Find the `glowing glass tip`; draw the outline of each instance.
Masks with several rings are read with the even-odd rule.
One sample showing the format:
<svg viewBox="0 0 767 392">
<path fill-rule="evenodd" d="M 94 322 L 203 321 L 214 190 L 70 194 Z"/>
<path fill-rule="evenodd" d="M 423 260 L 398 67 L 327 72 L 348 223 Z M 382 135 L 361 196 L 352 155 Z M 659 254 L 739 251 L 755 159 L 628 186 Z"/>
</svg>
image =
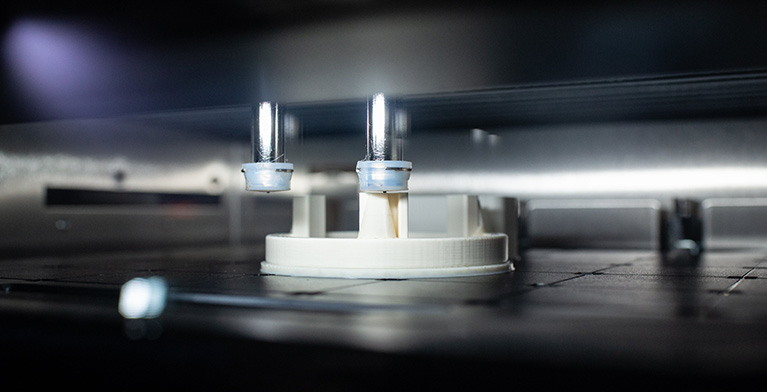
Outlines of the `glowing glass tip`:
<svg viewBox="0 0 767 392">
<path fill-rule="evenodd" d="M 156 277 L 150 278 L 134 278 L 124 284 L 121 289 L 118 310 L 121 315 L 127 319 L 154 318 L 159 316 L 164 310 L 168 291 L 166 283 L 162 278 Z"/>
</svg>

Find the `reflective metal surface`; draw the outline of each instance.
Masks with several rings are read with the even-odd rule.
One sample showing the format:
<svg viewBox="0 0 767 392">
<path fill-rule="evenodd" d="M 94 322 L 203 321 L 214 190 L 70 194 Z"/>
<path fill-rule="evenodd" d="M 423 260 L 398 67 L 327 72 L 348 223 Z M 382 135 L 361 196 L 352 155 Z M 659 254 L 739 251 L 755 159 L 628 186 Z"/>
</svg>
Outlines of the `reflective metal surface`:
<svg viewBox="0 0 767 392">
<path fill-rule="evenodd" d="M 701 206 L 703 227 L 703 242 L 706 248 L 711 250 L 741 248 L 749 249 L 753 248 L 759 249 L 764 247 L 767 221 L 766 211 L 767 204 L 765 198 L 711 198 L 703 201 Z"/>
<path fill-rule="evenodd" d="M 311 193 L 326 194 L 331 205 L 329 230 L 356 230 L 357 179 L 353 168 L 365 139 L 365 105 L 324 102 L 283 105 L 302 132 L 287 145 L 295 169 L 291 192 L 264 197 L 242 192 L 244 179 L 238 174 L 241 163 L 248 160 L 250 105 L 88 120 L 70 120 L 1 126 L 0 175 L 5 220 L 2 227 L 4 248 L 14 252 L 75 250 L 82 246 L 123 247 L 183 244 L 192 241 L 241 244 L 289 227 L 291 196 Z M 474 194 L 538 202 L 640 200 L 658 204 L 658 218 L 648 221 L 643 239 L 627 238 L 628 242 L 651 244 L 652 248 L 667 248 L 680 239 L 701 243 L 700 233 L 676 230 L 683 219 L 686 225 L 705 225 L 707 234 L 717 232 L 717 220 L 695 209 L 706 201 L 730 198 L 757 200 L 767 196 L 765 147 L 764 118 L 738 110 L 760 106 L 758 98 L 729 101 L 719 95 L 722 77 L 698 79 L 684 77 L 663 82 L 671 89 L 686 83 L 694 88 L 690 100 L 720 102 L 726 109 L 711 112 L 706 105 L 662 122 L 659 117 L 649 120 L 549 123 L 476 127 L 448 127 L 456 110 L 482 95 L 482 101 L 519 94 L 516 90 L 458 94 L 401 98 L 414 126 L 403 148 L 414 164 L 409 186 L 412 195 Z M 605 214 L 606 224 L 594 225 L 548 246 L 597 244 L 583 239 L 629 230 L 637 221 Z M 756 71 L 749 80 L 742 74 L 733 77 L 740 82 L 727 88 L 755 97 L 765 75 Z M 559 209 L 547 224 L 550 228 L 580 227 L 569 214 L 576 210 Z M 612 82 L 604 86 L 640 94 L 644 87 L 633 82 L 624 85 Z M 487 125 L 503 119 L 500 105 L 477 123 Z M 692 206 L 685 219 L 677 214 L 680 201 Z M 544 103 L 557 98 L 534 87 Z M 562 91 L 585 90 L 591 86 L 560 86 Z M 662 90 L 662 82 L 653 82 L 653 100 Z M 537 212 L 531 210 L 534 226 Z"/>
<path fill-rule="evenodd" d="M 237 166 L 249 157 L 249 145 L 169 128 L 161 122 L 140 123 L 121 119 L 95 119 L 89 120 L 0 126 L 0 209 L 4 219 L 0 225 L 2 257 L 29 254 L 96 251 L 177 246 L 191 243 L 206 244 L 257 242 L 272 229 L 253 223 L 265 218 L 274 226 L 290 227 L 290 203 L 277 199 L 261 200 L 244 190 L 244 182 Z M 242 125 L 248 130 L 248 119 Z"/>
<path fill-rule="evenodd" d="M 290 389 L 355 389 L 370 377 L 381 377 L 371 388 L 379 391 L 401 385 L 404 377 L 415 377 L 407 385 L 423 387 L 490 386 L 497 381 L 513 379 L 516 387 L 569 388 L 575 380 L 598 378 L 597 390 L 663 388 L 680 383 L 702 391 L 720 388 L 756 389 L 767 353 L 765 338 L 764 252 L 711 252 L 698 259 L 666 259 L 653 251 L 538 250 L 526 252 L 513 273 L 483 277 L 394 281 L 296 278 L 258 275 L 255 253 L 200 247 L 161 252 L 127 252 L 89 256 L 6 259 L 0 267 L 4 291 L 0 297 L 2 341 L 6 355 L 0 360 L 10 380 L 40 369 L 60 381 L 99 387 L 114 385 L 114 377 L 123 377 L 119 387 L 131 388 L 140 386 Z M 134 277 L 162 276 L 168 283 L 168 302 L 160 316 L 144 319 L 122 319 L 117 309 L 121 285 Z"/>
<path fill-rule="evenodd" d="M 662 226 L 661 205 L 657 200 L 606 199 L 578 200 L 534 200 L 527 201 L 525 221 L 527 246 L 535 248 L 549 248 L 553 247 L 574 248 L 644 249 L 651 250 L 662 250 L 660 230 Z"/>
</svg>

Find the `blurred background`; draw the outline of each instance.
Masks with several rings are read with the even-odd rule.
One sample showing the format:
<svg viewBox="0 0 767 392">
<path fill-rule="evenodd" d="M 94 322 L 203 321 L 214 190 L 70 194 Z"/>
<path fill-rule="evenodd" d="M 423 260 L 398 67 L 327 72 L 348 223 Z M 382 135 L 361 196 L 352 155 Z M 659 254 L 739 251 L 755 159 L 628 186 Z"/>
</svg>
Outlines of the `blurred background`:
<svg viewBox="0 0 767 392">
<path fill-rule="evenodd" d="M 184 2 L 50 2 L 30 0 L 0 5 L 0 307 L 3 369 L 41 370 L 72 381 L 84 373 L 102 375 L 110 389 L 123 373 L 114 363 L 141 370 L 172 385 L 217 386 L 225 381 L 283 389 L 282 381 L 305 390 L 316 379 L 332 391 L 343 378 L 355 390 L 359 381 L 403 379 L 379 375 L 392 371 L 408 377 L 425 370 L 450 387 L 467 366 L 485 376 L 505 377 L 512 368 L 535 388 L 541 380 L 561 386 L 607 374 L 637 386 L 663 386 L 667 376 L 705 388 L 758 379 L 766 358 L 764 281 L 767 214 L 767 4 L 742 1 L 623 1 L 537 2 L 322 0 Z M 349 281 L 297 279 L 259 274 L 266 234 L 291 230 L 292 196 L 317 193 L 327 196 L 328 230 L 357 230 L 358 186 L 354 164 L 365 156 L 366 97 L 378 91 L 397 98 L 410 117 L 404 158 L 413 162 L 410 192 L 412 230 L 431 230 L 445 222 L 445 194 L 478 194 L 495 229 L 509 233 L 517 271 L 496 278 L 443 281 Z M 296 166 L 291 191 L 268 195 L 246 192 L 240 166 L 251 159 L 251 105 L 264 100 L 279 102 L 289 126 L 286 156 Z M 153 320 L 124 320 L 115 312 L 120 286 L 132 277 L 163 275 L 187 292 L 217 294 Z M 703 376 L 724 375 L 722 384 L 709 384 Z M 314 377 L 295 377 L 295 363 Z M 141 377 L 131 377 L 125 387 L 143 386 Z M 251 370 L 268 369 L 273 379 Z"/>
<path fill-rule="evenodd" d="M 764 68 L 765 6 L 758 3 L 738 1 L 609 2 L 605 1 L 565 2 L 505 2 L 333 0 L 229 1 L 188 4 L 143 1 L 122 5 L 70 2 L 66 4 L 33 1 L 5 4 L 2 23 L 2 123 L 72 118 L 98 117 L 155 111 L 249 104 L 263 99 L 290 102 L 357 99 L 378 90 L 393 94 L 425 94 L 537 84 Z"/>
<path fill-rule="evenodd" d="M 411 120 L 405 158 L 415 163 L 411 194 L 471 193 L 516 198 L 524 204 L 535 199 L 639 199 L 649 204 L 651 220 L 639 243 L 660 249 L 685 238 L 701 246 L 707 234 L 710 246 L 755 245 L 761 240 L 760 200 L 767 195 L 767 136 L 762 130 L 766 98 L 765 5 L 742 2 L 439 2 L 309 1 L 233 1 L 187 4 L 133 2 L 129 5 L 28 2 L 3 5 L 0 113 L 0 195 L 3 217 L 1 248 L 18 253 L 52 250 L 182 244 L 190 240 L 229 244 L 252 244 L 269 232 L 287 229 L 290 196 L 322 192 L 332 206 L 330 229 L 356 228 L 356 161 L 364 156 L 365 98 L 376 91 L 399 97 Z M 244 191 L 239 165 L 249 160 L 251 105 L 265 99 L 281 103 L 290 124 L 288 160 L 296 164 L 293 191 L 265 199 Z M 572 244 L 574 233 L 548 232 L 572 217 L 531 223 L 545 245 Z M 732 225 L 706 225 L 731 214 L 747 198 L 749 220 L 733 232 Z M 522 208 L 520 223 L 525 227 L 528 208 Z M 633 237 L 631 229 L 617 238 Z"/>
</svg>

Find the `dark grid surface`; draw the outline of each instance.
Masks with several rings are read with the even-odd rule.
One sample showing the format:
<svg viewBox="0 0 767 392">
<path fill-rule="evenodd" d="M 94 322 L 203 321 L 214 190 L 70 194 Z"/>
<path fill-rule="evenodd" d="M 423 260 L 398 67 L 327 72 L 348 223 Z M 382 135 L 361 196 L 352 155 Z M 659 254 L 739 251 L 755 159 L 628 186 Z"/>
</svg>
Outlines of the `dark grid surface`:
<svg viewBox="0 0 767 392">
<path fill-rule="evenodd" d="M 145 384 L 168 386 L 258 387 L 269 389 L 357 389 L 359 382 L 379 381 L 365 388 L 392 387 L 404 378 L 430 386 L 473 386 L 475 382 L 499 379 L 532 388 L 565 387 L 588 379 L 591 389 L 667 387 L 682 382 L 699 389 L 763 387 L 763 370 L 767 364 L 767 251 L 708 252 L 699 258 L 665 257 L 657 253 L 636 251 L 531 250 L 517 262 L 513 274 L 422 280 L 367 280 L 315 279 L 259 275 L 257 262 L 262 250 L 182 249 L 176 250 L 3 260 L 0 264 L 0 276 L 5 292 L 0 298 L 0 333 L 6 353 L 0 362 L 12 374 L 41 371 L 73 383 L 128 389 Z M 162 275 L 169 282 L 171 299 L 163 316 L 152 320 L 122 320 L 117 311 L 120 285 L 130 278 Z M 33 384 L 40 381 L 32 377 L 23 379 Z"/>
</svg>

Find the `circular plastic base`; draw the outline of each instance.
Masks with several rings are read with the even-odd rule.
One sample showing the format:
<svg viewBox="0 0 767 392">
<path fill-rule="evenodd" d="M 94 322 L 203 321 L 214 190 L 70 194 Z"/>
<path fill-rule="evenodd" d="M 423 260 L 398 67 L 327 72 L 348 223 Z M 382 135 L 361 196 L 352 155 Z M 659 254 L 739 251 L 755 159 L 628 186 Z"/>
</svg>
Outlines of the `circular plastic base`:
<svg viewBox="0 0 767 392">
<path fill-rule="evenodd" d="M 261 272 L 270 274 L 307 277 L 391 279 L 468 276 L 504 273 L 513 270 L 508 258 L 508 238 L 505 234 L 495 233 L 462 238 L 437 237 L 433 234 L 413 233 L 412 238 L 402 239 L 358 239 L 355 232 L 333 232 L 324 238 L 295 237 L 288 234 L 271 234 L 266 237 L 266 259 L 261 265 Z"/>
</svg>

